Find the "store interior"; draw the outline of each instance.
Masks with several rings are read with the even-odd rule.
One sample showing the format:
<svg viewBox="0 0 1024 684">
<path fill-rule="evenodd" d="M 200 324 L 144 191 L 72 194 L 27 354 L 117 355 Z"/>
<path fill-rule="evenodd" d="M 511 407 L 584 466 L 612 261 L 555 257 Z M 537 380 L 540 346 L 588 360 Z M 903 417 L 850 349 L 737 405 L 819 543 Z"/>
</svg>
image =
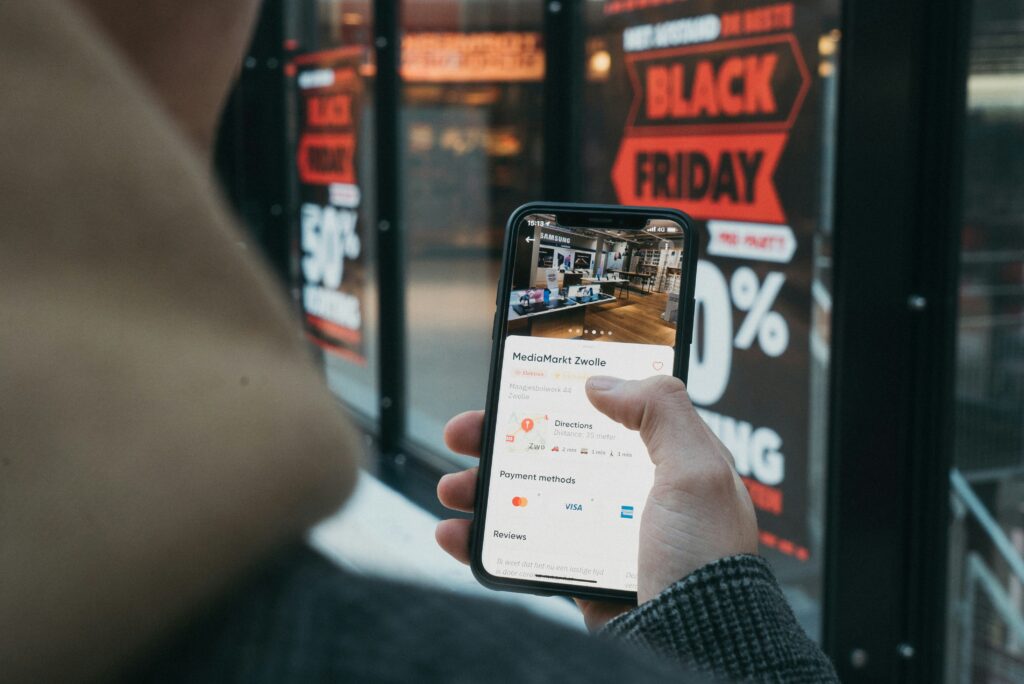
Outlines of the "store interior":
<svg viewBox="0 0 1024 684">
<path fill-rule="evenodd" d="M 683 249 L 683 230 L 672 221 L 651 220 L 644 229 L 627 230 L 561 227 L 550 217 L 534 227 L 532 240 L 516 254 L 508 312 L 508 334 L 673 346 L 675 341 Z"/>
</svg>

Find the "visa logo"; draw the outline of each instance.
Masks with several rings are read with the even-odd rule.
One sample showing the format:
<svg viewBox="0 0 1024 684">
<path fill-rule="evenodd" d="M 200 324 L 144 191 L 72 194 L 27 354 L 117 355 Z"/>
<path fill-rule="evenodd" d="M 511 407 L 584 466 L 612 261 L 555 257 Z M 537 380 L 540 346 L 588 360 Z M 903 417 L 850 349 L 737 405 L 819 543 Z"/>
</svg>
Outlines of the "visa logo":
<svg viewBox="0 0 1024 684">
<path fill-rule="evenodd" d="M 580 504 L 576 503 L 566 503 L 565 506 L 566 510 L 577 511 L 582 511 L 584 507 Z"/>
</svg>

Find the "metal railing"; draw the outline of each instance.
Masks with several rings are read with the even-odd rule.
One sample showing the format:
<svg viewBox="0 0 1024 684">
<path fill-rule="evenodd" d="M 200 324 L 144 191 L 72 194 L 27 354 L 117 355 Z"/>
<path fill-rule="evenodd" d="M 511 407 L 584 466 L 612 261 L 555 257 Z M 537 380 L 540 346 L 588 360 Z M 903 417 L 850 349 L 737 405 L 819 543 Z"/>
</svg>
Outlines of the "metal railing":
<svg viewBox="0 0 1024 684">
<path fill-rule="evenodd" d="M 984 617 L 980 627 L 988 629 L 996 620 L 1003 625 L 1001 647 L 996 651 L 1001 657 L 997 666 L 993 660 L 989 668 L 998 667 L 997 678 L 1006 677 L 1006 681 L 1022 681 L 1016 678 L 1024 673 L 1024 636 L 1024 618 L 1008 590 L 981 554 L 968 549 L 966 523 L 969 516 L 975 520 L 989 543 L 1008 568 L 1011 580 L 1024 586 L 1024 559 L 957 468 L 950 471 L 952 522 L 950 545 L 950 594 L 953 610 L 948 643 L 947 675 L 950 681 L 965 684 L 971 682 L 975 673 L 976 640 L 980 617 Z M 982 637 L 992 642 L 991 628 Z M 989 608 L 982 615 L 981 604 Z"/>
</svg>

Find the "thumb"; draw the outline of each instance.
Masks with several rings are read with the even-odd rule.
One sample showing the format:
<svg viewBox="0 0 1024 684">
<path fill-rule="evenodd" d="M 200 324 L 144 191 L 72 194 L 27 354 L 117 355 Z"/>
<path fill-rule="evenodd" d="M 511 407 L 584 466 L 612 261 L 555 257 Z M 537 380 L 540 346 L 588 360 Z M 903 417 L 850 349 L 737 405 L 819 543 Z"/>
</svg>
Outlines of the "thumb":
<svg viewBox="0 0 1024 684">
<path fill-rule="evenodd" d="M 607 376 L 592 376 L 587 380 L 586 389 L 587 397 L 596 409 L 629 429 L 638 431 L 649 451 L 653 462 L 658 465 L 685 446 L 695 446 L 708 442 L 708 435 L 702 420 L 692 405 L 683 382 L 672 376 L 660 375 L 637 381 L 629 381 Z"/>
</svg>

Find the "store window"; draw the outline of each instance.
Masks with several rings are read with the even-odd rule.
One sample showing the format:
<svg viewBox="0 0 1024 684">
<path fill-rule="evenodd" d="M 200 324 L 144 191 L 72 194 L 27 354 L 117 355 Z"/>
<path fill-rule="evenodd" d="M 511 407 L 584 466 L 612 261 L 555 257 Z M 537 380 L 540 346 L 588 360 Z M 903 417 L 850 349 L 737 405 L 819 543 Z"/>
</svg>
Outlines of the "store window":
<svg viewBox="0 0 1024 684">
<path fill-rule="evenodd" d="M 580 170 L 581 201 L 681 208 L 697 221 L 703 247 L 697 282 L 697 316 L 689 387 L 704 417 L 733 453 L 758 510 L 763 553 L 771 559 L 801 622 L 812 635 L 820 635 L 831 300 L 832 188 L 839 49 L 838 1 L 789 2 L 589 0 L 582 5 L 582 69 L 570 76 L 582 84 L 583 104 L 571 126 L 581 137 L 581 159 L 564 161 L 564 173 Z M 456 412 L 481 407 L 486 393 L 493 305 L 505 220 L 517 205 L 545 197 L 543 123 L 545 70 L 544 15 L 550 4 L 533 0 L 406 0 L 400 4 L 400 210 L 405 257 L 405 436 L 444 469 L 464 463 L 443 446 L 443 425 Z M 371 3 L 336 0 L 289 2 L 289 34 L 297 42 L 291 74 L 296 158 L 295 257 L 311 339 L 323 348 L 330 385 L 360 412 L 377 415 L 377 312 L 374 232 L 372 97 L 374 75 Z M 628 306 L 664 308 L 680 272 L 671 250 L 637 248 L 624 243 L 593 251 L 556 244 L 538 244 L 537 268 L 612 268 L 627 280 Z M 303 137 L 334 144 L 317 160 L 328 164 L 352 159 L 350 178 L 310 175 L 302 159 Z M 348 96 L 351 120 L 334 128 L 324 124 L 319 96 Z M 347 209 L 358 218 L 348 234 L 336 219 L 325 233 L 323 214 Z M 317 263 L 316 256 L 340 259 L 344 276 Z M 358 303 L 359 319 L 321 321 L 328 313 L 349 313 Z M 318 85 L 328 72 L 357 78 Z"/>
<path fill-rule="evenodd" d="M 407 381 L 407 431 L 411 440 L 439 454 L 449 455 L 442 438 L 444 422 L 458 411 L 483 407 L 488 375 L 492 318 L 505 221 L 517 205 L 542 197 L 542 95 L 545 63 L 542 35 L 542 3 L 532 0 L 496 0 L 488 3 L 463 0 L 407 0 L 402 3 L 402 107 L 400 120 L 402 141 L 402 210 L 406 239 Z"/>
<path fill-rule="evenodd" d="M 372 13 L 370 0 L 311 0 L 285 3 L 286 67 L 291 186 L 292 193 L 287 210 L 292 223 L 291 271 L 309 340 L 322 351 L 328 385 L 357 413 L 373 419 L 378 413 L 378 313 L 375 247 L 375 162 L 373 115 L 374 66 Z"/>
<path fill-rule="evenodd" d="M 1024 348 L 1024 168 L 1024 4 L 1018 0 L 978 0 L 974 3 L 969 58 L 963 180 L 964 221 L 962 226 L 955 396 L 955 449 L 951 488 L 952 510 L 949 544 L 948 633 L 945 670 L 947 682 L 1024 681 Z"/>
<path fill-rule="evenodd" d="M 702 259 L 697 274 L 697 314 L 688 390 L 705 419 L 732 452 L 758 510 L 762 552 L 770 558 L 804 627 L 813 635 L 820 634 L 831 285 L 831 205 L 838 42 L 838 2 L 740 2 L 736 1 L 646 2 L 617 0 L 585 3 L 583 157 L 585 200 L 673 207 L 689 212 L 701 230 Z M 641 287 L 635 306 L 665 290 L 675 270 L 667 254 L 624 250 L 624 272 Z"/>
</svg>

